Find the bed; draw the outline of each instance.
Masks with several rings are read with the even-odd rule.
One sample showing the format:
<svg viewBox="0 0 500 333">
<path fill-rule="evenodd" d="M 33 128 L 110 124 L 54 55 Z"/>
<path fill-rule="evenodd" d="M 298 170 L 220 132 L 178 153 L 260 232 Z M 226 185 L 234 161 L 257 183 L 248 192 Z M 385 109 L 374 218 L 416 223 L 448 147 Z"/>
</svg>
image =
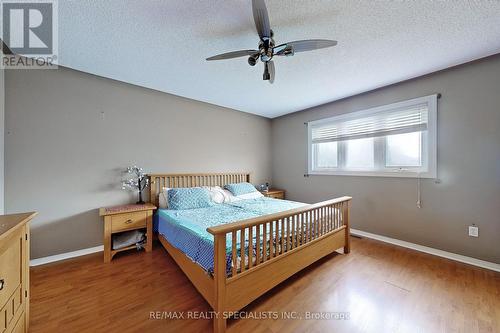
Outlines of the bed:
<svg viewBox="0 0 500 333">
<path fill-rule="evenodd" d="M 323 257 L 342 248 L 345 254 L 350 252 L 349 221 L 350 197 L 342 197 L 314 204 L 307 204 L 266 198 L 250 200 L 243 200 L 226 204 L 216 204 L 211 207 L 180 211 L 165 210 L 159 209 L 154 216 L 160 242 L 217 314 L 214 318 L 214 332 L 219 333 L 225 332 L 228 315 L 239 310 L 272 288 L 304 268 Z M 233 183 L 250 182 L 250 173 L 212 173 L 208 174 L 150 174 L 150 201 L 158 207 L 160 190 L 165 187 L 172 188 L 210 186 L 222 186 Z"/>
</svg>

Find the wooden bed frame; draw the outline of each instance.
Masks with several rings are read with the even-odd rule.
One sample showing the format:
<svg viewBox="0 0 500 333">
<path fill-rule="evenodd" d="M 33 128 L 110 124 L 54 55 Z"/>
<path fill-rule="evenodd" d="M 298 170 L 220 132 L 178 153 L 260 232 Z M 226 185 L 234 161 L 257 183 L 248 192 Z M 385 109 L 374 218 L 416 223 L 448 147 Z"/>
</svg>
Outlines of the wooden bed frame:
<svg viewBox="0 0 500 333">
<path fill-rule="evenodd" d="M 350 252 L 349 225 L 349 213 L 351 197 L 342 197 L 282 212 L 213 227 L 206 230 L 214 236 L 214 272 L 213 277 L 179 250 L 171 245 L 163 236 L 158 235 L 159 240 L 196 288 L 215 311 L 214 326 L 214 333 L 223 333 L 226 329 L 226 320 L 230 313 L 238 311 L 266 292 L 296 273 L 323 257 L 343 247 L 345 255 Z M 158 207 L 158 195 L 163 187 L 171 188 L 205 186 L 223 186 L 230 183 L 250 182 L 250 173 L 206 173 L 204 174 L 150 174 L 150 201 Z M 237 233 L 243 236 L 245 242 L 256 237 L 255 254 L 251 251 L 238 253 L 236 246 Z M 230 276 L 226 273 L 226 240 L 228 236 L 232 241 L 232 246 Z M 266 239 L 268 234 L 274 237 L 273 241 Z M 241 264 L 237 267 L 238 262 L 247 264 Z"/>
</svg>

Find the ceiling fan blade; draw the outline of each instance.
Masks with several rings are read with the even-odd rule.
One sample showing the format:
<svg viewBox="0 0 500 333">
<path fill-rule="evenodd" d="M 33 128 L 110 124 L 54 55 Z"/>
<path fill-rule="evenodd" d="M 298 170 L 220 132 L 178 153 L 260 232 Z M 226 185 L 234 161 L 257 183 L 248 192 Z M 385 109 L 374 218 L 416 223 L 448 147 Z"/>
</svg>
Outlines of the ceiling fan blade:
<svg viewBox="0 0 500 333">
<path fill-rule="evenodd" d="M 269 83 L 272 84 L 274 83 L 275 75 L 275 66 L 273 61 L 270 61 L 266 64 L 268 64 L 269 78 Z"/>
<path fill-rule="evenodd" d="M 269 18 L 267 8 L 264 0 L 252 0 L 252 7 L 254 19 L 257 31 L 261 39 L 266 38 L 264 37 L 271 38 L 271 31 Z"/>
<path fill-rule="evenodd" d="M 221 60 L 234 58 L 254 55 L 259 53 L 259 50 L 239 50 L 241 51 L 236 51 L 225 53 L 210 57 L 205 60 L 209 61 L 216 60 Z"/>
<path fill-rule="evenodd" d="M 276 46 L 274 49 L 274 55 L 291 55 L 287 54 L 287 50 L 292 50 L 292 53 L 310 51 L 325 48 L 331 47 L 337 45 L 337 41 L 332 40 L 318 39 L 312 39 L 308 40 L 302 40 L 290 42 Z"/>
</svg>

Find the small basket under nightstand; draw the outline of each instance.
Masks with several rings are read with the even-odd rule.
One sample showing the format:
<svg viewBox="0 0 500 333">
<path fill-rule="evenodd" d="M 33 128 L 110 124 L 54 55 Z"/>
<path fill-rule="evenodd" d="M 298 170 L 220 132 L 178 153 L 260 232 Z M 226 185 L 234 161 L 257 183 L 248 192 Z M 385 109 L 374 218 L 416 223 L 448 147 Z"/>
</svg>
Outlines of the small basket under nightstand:
<svg viewBox="0 0 500 333">
<path fill-rule="evenodd" d="M 104 262 L 109 263 L 115 254 L 127 250 L 136 249 L 136 245 L 127 246 L 127 247 L 115 250 L 112 249 L 112 238 L 113 234 L 121 233 L 121 232 L 140 229 L 146 229 L 146 243 L 145 248 L 146 252 L 152 252 L 152 243 L 153 233 L 152 220 L 153 212 L 157 207 L 148 203 L 143 205 L 138 204 L 117 206 L 113 207 L 104 207 L 99 209 L 99 215 L 104 217 Z"/>
</svg>

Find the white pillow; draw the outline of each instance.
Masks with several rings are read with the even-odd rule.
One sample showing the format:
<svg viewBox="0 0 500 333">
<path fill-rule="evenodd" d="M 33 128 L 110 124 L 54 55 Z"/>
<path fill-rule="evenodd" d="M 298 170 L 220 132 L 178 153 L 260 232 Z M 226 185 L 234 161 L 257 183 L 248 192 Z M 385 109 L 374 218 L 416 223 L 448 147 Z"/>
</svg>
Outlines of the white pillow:
<svg viewBox="0 0 500 333">
<path fill-rule="evenodd" d="M 236 196 L 236 198 L 241 199 L 255 199 L 263 197 L 262 193 L 261 193 L 257 191 L 256 192 L 252 192 Z"/>
<path fill-rule="evenodd" d="M 241 200 L 242 199 L 238 197 L 233 195 L 229 190 L 223 189 L 224 197 L 225 195 L 225 201 L 223 202 L 228 203 L 233 202 Z"/>
<path fill-rule="evenodd" d="M 168 193 L 167 193 L 170 188 L 164 187 L 163 187 L 159 195 L 159 208 L 162 209 L 168 209 Z"/>
<path fill-rule="evenodd" d="M 229 191 L 220 187 L 221 186 L 208 187 L 210 186 L 205 186 L 202 188 L 206 188 L 210 193 L 212 200 L 216 203 L 227 203 L 234 202 L 242 199 L 240 198 L 235 196 Z"/>
<path fill-rule="evenodd" d="M 212 201 L 216 203 L 220 204 L 225 202 L 225 196 L 223 191 L 221 187 L 219 186 L 210 187 L 208 186 L 203 186 L 203 188 L 207 189 L 210 195 Z"/>
</svg>

